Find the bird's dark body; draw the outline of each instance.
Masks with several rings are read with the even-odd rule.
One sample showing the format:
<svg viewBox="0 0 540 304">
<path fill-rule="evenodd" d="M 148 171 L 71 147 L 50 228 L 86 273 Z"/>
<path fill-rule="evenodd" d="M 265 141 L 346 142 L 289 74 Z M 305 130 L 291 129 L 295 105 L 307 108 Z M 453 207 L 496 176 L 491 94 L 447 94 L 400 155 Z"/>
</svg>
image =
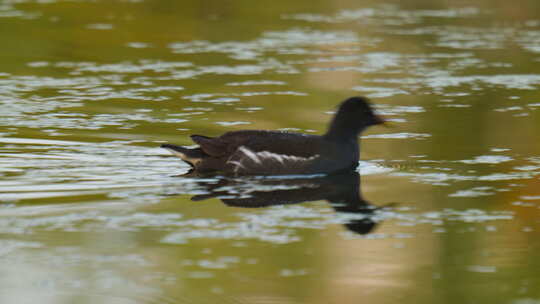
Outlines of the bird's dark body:
<svg viewBox="0 0 540 304">
<path fill-rule="evenodd" d="M 325 135 L 313 135 L 275 131 L 257 130 L 247 130 L 227 132 L 220 136 L 215 138 L 199 135 L 191 135 L 192 140 L 200 146 L 194 149 L 168 144 L 162 145 L 191 165 L 196 172 L 203 173 L 219 172 L 223 174 L 240 175 L 270 175 L 293 174 L 309 174 L 328 173 L 355 169 L 359 160 L 359 149 L 357 136 L 364 128 L 372 124 L 380 123 L 380 119 L 373 114 L 367 102 L 363 99 L 356 101 L 369 116 L 359 122 L 357 118 L 351 119 L 347 107 L 347 103 L 351 103 L 350 99 L 342 104 L 328 131 Z"/>
<path fill-rule="evenodd" d="M 210 149 L 215 153 L 203 159 L 201 163 L 196 168 L 201 172 L 215 171 L 217 167 L 221 171 L 227 172 L 233 170 L 234 164 L 227 164 L 228 159 L 233 161 L 240 155 L 235 155 L 240 147 L 244 147 L 253 152 L 269 152 L 276 155 L 293 156 L 300 159 L 287 161 L 287 166 L 267 166 L 258 169 L 262 175 L 266 171 L 278 174 L 286 174 L 290 171 L 300 174 L 309 174 L 324 173 L 329 171 L 337 171 L 354 168 L 358 161 L 358 146 L 357 142 L 351 142 L 346 145 L 338 145 L 335 141 L 326 140 L 322 136 L 274 131 L 256 130 L 245 130 L 228 132 L 219 137 L 209 139 L 192 136 L 193 140 L 204 150 Z M 308 159 L 317 156 L 311 161 L 303 161 L 299 158 Z M 262 163 L 266 161 L 261 158 Z"/>
</svg>

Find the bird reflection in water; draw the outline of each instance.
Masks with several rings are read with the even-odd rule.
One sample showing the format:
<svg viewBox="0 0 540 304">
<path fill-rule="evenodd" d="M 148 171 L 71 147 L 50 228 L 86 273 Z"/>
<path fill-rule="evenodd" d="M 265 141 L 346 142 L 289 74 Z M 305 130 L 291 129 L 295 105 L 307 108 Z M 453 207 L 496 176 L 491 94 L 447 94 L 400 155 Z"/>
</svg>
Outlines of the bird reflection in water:
<svg viewBox="0 0 540 304">
<path fill-rule="evenodd" d="M 195 202 L 218 197 L 226 206 L 246 208 L 259 208 L 280 205 L 296 204 L 306 202 L 324 200 L 328 201 L 335 211 L 344 218 L 343 224 L 348 230 L 358 234 L 366 234 L 371 232 L 377 224 L 376 216 L 377 211 L 386 207 L 377 207 L 362 198 L 360 187 L 360 175 L 356 172 L 349 172 L 326 176 L 306 178 L 223 178 L 216 182 L 199 182 L 199 185 L 210 193 L 206 194 L 196 195 L 191 198 Z"/>
</svg>

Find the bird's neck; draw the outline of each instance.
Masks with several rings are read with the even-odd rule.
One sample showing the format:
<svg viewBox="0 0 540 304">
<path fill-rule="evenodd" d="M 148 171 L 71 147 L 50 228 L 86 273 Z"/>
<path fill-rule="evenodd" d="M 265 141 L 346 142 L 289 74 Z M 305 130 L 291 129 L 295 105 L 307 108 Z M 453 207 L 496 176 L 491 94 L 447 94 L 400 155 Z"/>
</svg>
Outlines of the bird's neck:
<svg viewBox="0 0 540 304">
<path fill-rule="evenodd" d="M 356 122 L 350 121 L 351 120 L 346 118 L 340 117 L 339 112 L 331 122 L 330 126 L 324 137 L 329 140 L 344 142 L 348 142 L 354 140 L 355 142 L 358 136 L 364 128 L 358 126 Z"/>
</svg>

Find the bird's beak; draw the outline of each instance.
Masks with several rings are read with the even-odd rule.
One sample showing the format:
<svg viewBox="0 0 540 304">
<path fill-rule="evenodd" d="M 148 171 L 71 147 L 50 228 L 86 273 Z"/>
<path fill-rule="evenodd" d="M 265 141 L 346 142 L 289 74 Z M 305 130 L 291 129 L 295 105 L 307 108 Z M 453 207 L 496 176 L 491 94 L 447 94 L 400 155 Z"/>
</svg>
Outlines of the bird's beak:
<svg viewBox="0 0 540 304">
<path fill-rule="evenodd" d="M 386 125 L 387 121 L 383 117 L 379 115 L 375 115 L 374 119 L 375 117 L 374 124 L 377 125 Z"/>
<path fill-rule="evenodd" d="M 388 128 L 392 128 L 396 126 L 395 125 L 382 116 L 378 115 L 376 115 L 375 118 L 375 125 L 381 125 Z"/>
</svg>

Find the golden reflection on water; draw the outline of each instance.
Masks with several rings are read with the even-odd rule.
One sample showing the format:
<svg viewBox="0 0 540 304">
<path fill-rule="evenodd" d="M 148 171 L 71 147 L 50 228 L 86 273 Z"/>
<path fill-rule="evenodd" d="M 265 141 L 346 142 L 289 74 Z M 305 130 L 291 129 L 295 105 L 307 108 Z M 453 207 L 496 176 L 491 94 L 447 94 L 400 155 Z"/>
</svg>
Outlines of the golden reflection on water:
<svg viewBox="0 0 540 304">
<path fill-rule="evenodd" d="M 343 1 L 277 3 L 170 1 L 50 2 L 6 1 L 0 6 L 0 28 L 4 41 L 0 54 L 0 211 L 1 303 L 356 303 L 360 301 L 378 303 L 539 303 L 537 290 L 540 151 L 538 132 L 540 45 L 540 4 L 536 1 L 465 1 L 449 4 L 445 1 Z M 391 205 L 376 212 L 377 225 L 367 234 L 356 234 L 346 229 L 347 219 L 321 198 L 312 197 L 305 203 L 249 209 L 224 205 L 221 199 L 191 201 L 193 196 L 209 194 L 198 180 L 175 177 L 188 169 L 157 146 L 163 141 L 190 144 L 189 133 L 214 134 L 246 128 L 282 129 L 321 134 L 337 102 L 350 95 L 368 95 L 396 127 L 392 129 L 371 129 L 362 141 L 362 194 L 373 206 Z M 232 190 L 263 189 L 252 181 Z M 212 178 L 203 183 L 220 183 Z"/>
</svg>

